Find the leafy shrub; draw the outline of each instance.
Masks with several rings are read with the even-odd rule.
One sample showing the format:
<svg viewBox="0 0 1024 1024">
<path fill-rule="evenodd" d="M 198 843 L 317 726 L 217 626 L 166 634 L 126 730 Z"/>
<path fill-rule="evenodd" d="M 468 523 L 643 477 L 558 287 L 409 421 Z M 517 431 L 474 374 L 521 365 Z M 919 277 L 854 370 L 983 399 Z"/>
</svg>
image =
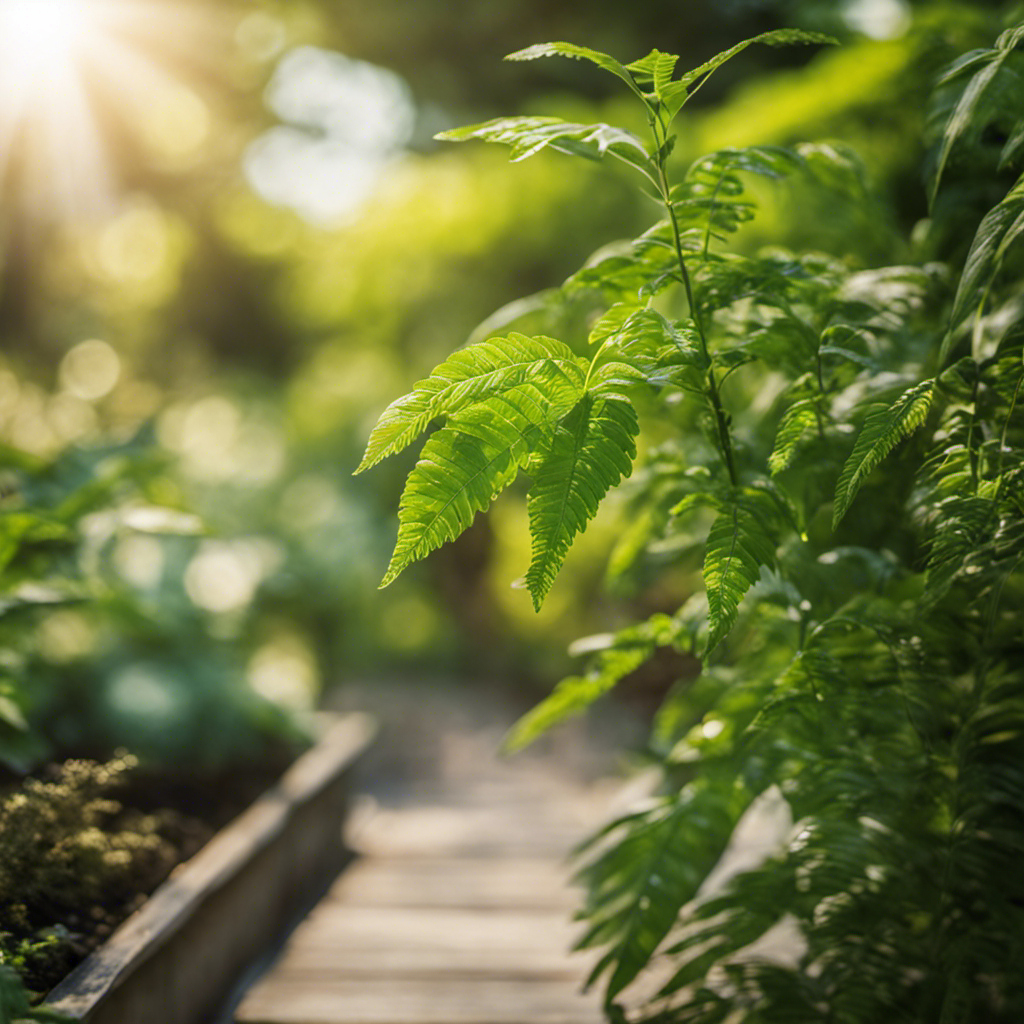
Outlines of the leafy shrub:
<svg viewBox="0 0 1024 1024">
<path fill-rule="evenodd" d="M 664 216 L 637 239 L 602 250 L 545 301 L 555 309 L 586 301 L 594 311 L 587 339 L 519 333 L 512 315 L 497 334 L 460 349 L 385 411 L 370 437 L 361 470 L 402 449 L 439 418 L 402 495 L 397 545 L 383 584 L 465 528 L 523 470 L 530 476 L 529 509 L 533 552 L 524 583 L 539 606 L 569 548 L 611 488 L 630 474 L 630 522 L 611 561 L 618 578 L 644 580 L 671 572 L 693 578 L 696 592 L 682 604 L 591 642 L 591 662 L 519 723 L 508 741 L 515 748 L 583 709 L 665 647 L 699 657 L 700 673 L 677 680 L 654 720 L 650 752 L 663 766 L 664 786 L 651 805 L 610 824 L 583 853 L 589 927 L 580 945 L 604 949 L 590 980 L 605 979 L 607 1012 L 652 1021 L 1016 1021 L 1024 1014 L 1024 893 L 1017 868 L 1024 849 L 1024 656 L 1020 628 L 1024 586 L 1024 431 L 1019 408 L 1024 373 L 1019 237 L 1024 227 L 1024 122 L 1019 118 L 1021 24 L 953 64 L 941 79 L 928 115 L 930 217 L 899 265 L 858 267 L 839 254 L 746 248 L 744 227 L 757 213 L 762 183 L 829 190 L 834 205 L 870 203 L 858 159 L 837 145 L 765 146 L 711 152 L 674 174 L 672 120 L 708 76 L 751 43 L 828 42 L 817 34 L 783 31 L 745 41 L 679 77 L 674 56 L 656 51 L 631 64 L 568 42 L 544 44 L 511 55 L 516 60 L 561 56 L 588 61 L 620 79 L 642 106 L 651 132 L 646 141 L 622 128 L 542 117 L 500 118 L 442 136 L 504 143 L 517 161 L 546 148 L 587 159 L 614 157 L 634 170 Z M 737 825 L 774 800 L 796 823 L 759 862 L 728 870 L 720 860 Z"/>
</svg>

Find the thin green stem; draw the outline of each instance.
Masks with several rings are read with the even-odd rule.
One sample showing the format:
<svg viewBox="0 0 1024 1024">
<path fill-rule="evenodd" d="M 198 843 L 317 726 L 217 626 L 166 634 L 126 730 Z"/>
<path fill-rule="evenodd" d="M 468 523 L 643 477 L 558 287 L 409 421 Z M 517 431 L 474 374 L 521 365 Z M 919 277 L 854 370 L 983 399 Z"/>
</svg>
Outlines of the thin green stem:
<svg viewBox="0 0 1024 1024">
<path fill-rule="evenodd" d="M 707 366 L 707 396 L 714 415 L 721 451 L 732 485 L 737 486 L 738 480 L 727 416 L 721 400 L 719 386 L 715 376 L 705 332 L 695 297 L 689 272 L 685 262 L 679 225 L 675 210 L 671 200 L 664 150 L 665 138 L 659 136 L 658 126 L 662 126 L 662 136 L 667 135 L 667 130 L 653 111 L 649 120 L 656 148 L 655 157 L 659 175 L 659 186 L 662 200 L 669 216 L 675 251 L 682 281 L 686 293 L 690 314 L 697 331 L 702 357 Z"/>
</svg>

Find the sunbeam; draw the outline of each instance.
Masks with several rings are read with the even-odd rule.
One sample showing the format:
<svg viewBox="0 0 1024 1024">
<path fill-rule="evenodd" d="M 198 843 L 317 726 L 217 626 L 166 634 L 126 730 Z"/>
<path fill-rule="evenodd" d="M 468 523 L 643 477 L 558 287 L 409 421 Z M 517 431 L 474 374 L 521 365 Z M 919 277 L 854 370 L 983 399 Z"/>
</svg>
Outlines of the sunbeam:
<svg viewBox="0 0 1024 1024">
<path fill-rule="evenodd" d="M 108 210 L 115 193 L 117 174 L 100 129 L 108 109 L 141 142 L 151 156 L 162 161 L 184 158 L 205 140 L 209 115 L 203 100 L 163 66 L 187 42 L 202 50 L 217 21 L 198 10 L 153 0 L 0 0 L 0 188 L 30 215 L 47 220 L 74 218 Z"/>
</svg>

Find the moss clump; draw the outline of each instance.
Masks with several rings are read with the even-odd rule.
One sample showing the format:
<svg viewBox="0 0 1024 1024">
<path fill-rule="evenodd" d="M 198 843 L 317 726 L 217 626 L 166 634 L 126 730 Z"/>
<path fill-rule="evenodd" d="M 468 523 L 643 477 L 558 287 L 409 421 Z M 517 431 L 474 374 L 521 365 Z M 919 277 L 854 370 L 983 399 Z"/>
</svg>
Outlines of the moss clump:
<svg viewBox="0 0 1024 1024">
<path fill-rule="evenodd" d="M 50 769 L 44 777 L 27 780 L 18 790 L 0 798 L 0 962 L 16 969 L 30 989 L 43 990 L 53 985 L 149 891 L 163 879 L 180 856 L 175 837 L 181 832 L 180 815 L 170 810 L 149 814 L 124 807 L 116 795 L 126 776 L 136 765 L 134 757 L 122 756 L 104 764 L 76 759 Z"/>
</svg>

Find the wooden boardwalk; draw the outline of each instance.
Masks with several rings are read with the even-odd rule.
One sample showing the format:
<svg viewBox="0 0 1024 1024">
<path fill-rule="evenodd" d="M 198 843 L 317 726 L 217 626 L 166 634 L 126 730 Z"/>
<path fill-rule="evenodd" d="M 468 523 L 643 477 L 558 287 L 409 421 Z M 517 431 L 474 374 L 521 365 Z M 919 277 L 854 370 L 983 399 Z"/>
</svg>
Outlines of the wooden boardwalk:
<svg viewBox="0 0 1024 1024">
<path fill-rule="evenodd" d="M 574 903 L 566 857 L 571 847 L 609 814 L 610 788 L 574 779 L 557 752 L 500 761 L 494 752 L 501 729 L 455 730 L 436 740 L 427 777 L 398 779 L 352 814 L 350 842 L 360 855 L 292 936 L 276 963 L 246 994 L 234 1015 L 238 1024 L 595 1024 L 602 1020 L 597 992 L 580 992 L 594 954 L 570 954 L 579 927 L 570 920 Z"/>
</svg>

